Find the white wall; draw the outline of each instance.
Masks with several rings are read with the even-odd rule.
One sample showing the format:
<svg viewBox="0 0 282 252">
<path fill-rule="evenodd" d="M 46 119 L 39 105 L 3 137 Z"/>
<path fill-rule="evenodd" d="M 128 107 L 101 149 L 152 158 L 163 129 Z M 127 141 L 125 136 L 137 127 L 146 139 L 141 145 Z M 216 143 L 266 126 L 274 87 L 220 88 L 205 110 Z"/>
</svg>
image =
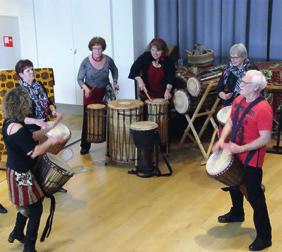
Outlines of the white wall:
<svg viewBox="0 0 282 252">
<path fill-rule="evenodd" d="M 143 50 L 154 35 L 154 0 L 91 0 L 50 0 L 50 4 L 67 3 L 72 9 L 72 13 L 86 12 L 83 16 L 73 16 L 71 21 L 73 26 L 72 35 L 81 38 L 78 40 L 74 39 L 74 43 L 72 49 L 76 49 L 76 55 L 73 61 L 73 74 L 76 76 L 81 60 L 89 54 L 87 47 L 89 39 L 93 36 L 101 36 L 105 38 L 107 42 L 107 50 L 104 52 L 113 58 L 119 70 L 119 83 L 121 87 L 118 98 L 134 98 L 134 81 L 128 79 L 129 70 L 134 60 Z M 56 51 L 54 38 L 50 38 L 42 29 L 38 31 L 39 26 L 48 25 L 48 20 L 42 20 L 39 13 L 37 13 L 37 7 L 39 0 L 0 0 L 0 15 L 15 16 L 19 17 L 20 36 L 21 46 L 21 57 L 31 59 L 34 63 L 35 67 L 52 67 L 52 65 L 40 65 L 47 63 L 43 59 L 51 55 L 52 50 Z M 70 97 L 68 92 L 62 92 L 57 87 L 55 90 L 55 96 L 60 98 L 56 102 L 76 104 L 81 103 L 81 97 Z M 66 74 L 65 70 L 56 70 L 55 75 L 56 85 L 60 85 L 60 80 Z M 52 23 L 57 22 L 60 27 L 60 16 L 51 15 Z M 70 87 L 76 89 L 74 92 L 80 95 L 79 91 L 76 83 L 71 83 Z M 80 28 L 83 24 L 87 24 L 85 30 L 89 31 L 90 36 Z M 57 29 L 62 37 L 66 31 Z M 62 59 L 53 58 L 49 63 L 55 62 Z M 89 22 L 93 22 L 93 28 L 89 29 Z M 46 50 L 44 55 L 41 50 Z M 92 2 L 92 4 L 87 3 Z"/>
</svg>

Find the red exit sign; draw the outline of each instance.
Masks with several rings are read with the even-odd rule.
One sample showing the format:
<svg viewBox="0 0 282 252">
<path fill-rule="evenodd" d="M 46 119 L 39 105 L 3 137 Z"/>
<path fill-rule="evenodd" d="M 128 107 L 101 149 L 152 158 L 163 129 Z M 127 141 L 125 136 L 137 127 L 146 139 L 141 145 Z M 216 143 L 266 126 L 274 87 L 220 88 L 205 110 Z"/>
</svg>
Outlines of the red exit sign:
<svg viewBox="0 0 282 252">
<path fill-rule="evenodd" d="M 4 47 L 13 47 L 13 37 L 11 36 L 3 36 L 3 39 Z"/>
</svg>

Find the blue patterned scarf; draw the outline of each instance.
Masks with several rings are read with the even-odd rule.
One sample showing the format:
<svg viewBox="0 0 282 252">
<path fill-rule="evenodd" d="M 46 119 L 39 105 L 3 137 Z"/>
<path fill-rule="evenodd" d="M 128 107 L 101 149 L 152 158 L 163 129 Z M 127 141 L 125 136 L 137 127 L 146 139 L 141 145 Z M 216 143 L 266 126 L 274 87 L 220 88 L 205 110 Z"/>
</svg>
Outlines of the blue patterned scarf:
<svg viewBox="0 0 282 252">
<path fill-rule="evenodd" d="M 241 80 L 245 74 L 248 69 L 250 61 L 247 57 L 243 62 L 243 64 L 238 67 L 233 65 L 230 60 L 224 72 L 224 85 L 226 84 L 230 74 L 231 72 L 235 77 L 236 75 L 237 79 L 235 87 L 233 93 L 234 93 L 234 97 L 238 95 L 240 92 L 240 84 Z"/>
<path fill-rule="evenodd" d="M 20 86 L 26 89 L 27 90 L 32 101 L 33 113 L 33 117 L 34 115 L 36 119 L 45 119 L 48 117 L 49 109 L 49 101 L 47 95 L 39 82 L 35 81 L 33 81 L 32 85 L 30 85 L 24 81 L 22 80 L 20 80 Z"/>
</svg>

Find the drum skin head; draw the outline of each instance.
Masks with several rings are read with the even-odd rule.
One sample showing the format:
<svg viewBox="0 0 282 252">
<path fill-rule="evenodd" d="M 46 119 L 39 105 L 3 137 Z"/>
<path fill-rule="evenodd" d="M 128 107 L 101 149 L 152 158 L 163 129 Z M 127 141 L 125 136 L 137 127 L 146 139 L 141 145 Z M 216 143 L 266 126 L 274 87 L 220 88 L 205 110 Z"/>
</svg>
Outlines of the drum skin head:
<svg viewBox="0 0 282 252">
<path fill-rule="evenodd" d="M 115 100 L 111 101 L 108 103 L 108 107 L 112 109 L 129 109 L 138 108 L 143 106 L 143 102 L 139 100 L 125 99 L 121 99 L 119 100 Z"/>
<path fill-rule="evenodd" d="M 168 100 L 167 100 L 163 98 L 157 98 L 150 100 L 146 100 L 145 103 L 148 104 L 155 104 L 153 105 L 158 104 L 168 104 L 169 103 Z"/>
<path fill-rule="evenodd" d="M 99 110 L 97 109 L 104 109 L 106 106 L 103 104 L 91 104 L 87 105 L 87 108 L 95 110 L 95 109 Z"/>
<path fill-rule="evenodd" d="M 221 108 L 218 112 L 216 116 L 218 121 L 223 125 L 225 125 L 230 117 L 231 113 L 231 110 L 232 106 L 230 106 L 232 105 Z"/>
<path fill-rule="evenodd" d="M 181 114 L 184 114 L 188 112 L 190 105 L 190 100 L 189 96 L 186 91 L 187 90 L 177 90 L 174 95 L 173 100 L 174 106 L 177 112 Z"/>
<path fill-rule="evenodd" d="M 212 153 L 208 160 L 206 165 L 206 169 L 207 173 L 211 176 L 217 176 L 219 175 L 226 170 L 230 166 L 227 164 L 230 164 L 233 158 L 233 155 L 230 153 L 222 151 L 220 151 Z"/>
<path fill-rule="evenodd" d="M 130 129 L 132 130 L 139 131 L 145 131 L 149 130 L 156 129 L 158 128 L 158 124 L 154 122 L 150 121 L 137 121 L 139 122 L 135 122 L 130 125 Z"/>
<path fill-rule="evenodd" d="M 197 78 L 193 77 L 192 77 L 187 80 L 187 89 L 190 95 L 194 97 L 198 97 L 200 94 L 201 90 L 201 86 L 200 82 Z"/>
<path fill-rule="evenodd" d="M 52 137 L 57 136 L 63 136 L 64 140 L 68 139 L 69 138 L 71 133 L 70 132 L 69 128 L 61 122 L 57 124 L 54 128 L 47 132 L 46 136 Z M 50 124 L 53 122 L 48 122 L 46 123 Z"/>
</svg>

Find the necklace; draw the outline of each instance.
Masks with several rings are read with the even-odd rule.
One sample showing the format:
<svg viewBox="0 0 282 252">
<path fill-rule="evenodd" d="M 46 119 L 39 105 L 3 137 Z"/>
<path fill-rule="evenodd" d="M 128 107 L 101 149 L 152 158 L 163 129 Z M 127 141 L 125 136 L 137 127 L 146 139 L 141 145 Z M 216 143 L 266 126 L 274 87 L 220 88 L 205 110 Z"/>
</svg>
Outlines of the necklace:
<svg viewBox="0 0 282 252">
<path fill-rule="evenodd" d="M 92 55 L 92 59 L 96 62 L 101 62 L 103 58 L 103 55 L 99 56 L 101 57 L 95 58 L 93 57 L 93 53 Z"/>
</svg>

